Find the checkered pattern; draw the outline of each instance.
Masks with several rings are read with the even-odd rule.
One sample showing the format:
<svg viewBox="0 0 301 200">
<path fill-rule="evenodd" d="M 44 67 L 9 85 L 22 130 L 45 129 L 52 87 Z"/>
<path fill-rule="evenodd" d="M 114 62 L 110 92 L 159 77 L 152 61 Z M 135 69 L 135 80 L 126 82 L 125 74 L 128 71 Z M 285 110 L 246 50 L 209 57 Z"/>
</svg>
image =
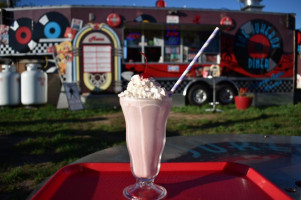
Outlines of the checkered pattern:
<svg viewBox="0 0 301 200">
<path fill-rule="evenodd" d="M 32 51 L 33 54 L 38 54 L 36 55 L 40 54 L 44 54 L 48 53 L 47 50 L 48 47 L 51 47 L 56 45 L 59 43 L 38 43 L 37 45 Z"/>
<path fill-rule="evenodd" d="M 240 88 L 246 88 L 248 92 L 253 93 L 283 93 L 292 92 L 293 90 L 293 81 L 292 79 L 288 79 L 264 80 L 249 80 L 246 79 L 242 80 L 235 80 L 233 81 L 239 89 Z M 156 79 L 161 85 L 163 87 L 168 91 L 170 91 L 174 84 L 176 83 L 177 79 L 172 79 L 164 80 Z M 191 80 L 183 80 L 183 81 L 178 87 L 175 92 L 177 94 L 182 94 L 185 88 L 190 81 Z M 124 90 L 126 89 L 128 82 L 129 81 L 124 81 L 122 85 Z"/>
<path fill-rule="evenodd" d="M 174 79 L 164 80 L 156 79 L 157 82 L 160 83 L 161 87 L 163 87 L 168 91 L 170 91 L 172 87 L 173 87 L 177 80 L 178 79 Z M 177 94 L 182 94 L 186 86 L 190 81 L 188 80 L 183 80 L 181 84 L 179 85 L 174 93 Z M 122 84 L 122 90 L 126 90 L 128 83 L 128 81 L 123 81 Z"/>
<path fill-rule="evenodd" d="M 291 79 L 268 79 L 264 80 L 235 80 L 234 82 L 238 87 L 239 88 L 245 88 L 249 91 L 247 92 L 260 93 L 271 93 L 292 92 L 293 90 L 293 80 Z"/>
<path fill-rule="evenodd" d="M 5 55 L 16 54 L 16 52 L 8 45 L 2 45 L 1 43 L 0 48 L 0 55 Z"/>
<path fill-rule="evenodd" d="M 168 91 L 170 91 L 174 85 L 177 81 L 177 79 L 173 79 L 175 80 L 158 80 L 158 81 L 162 87 L 163 87 Z M 186 86 L 190 81 L 188 80 L 183 80 L 178 86 L 174 93 L 177 94 L 182 94 Z"/>
<path fill-rule="evenodd" d="M 54 46 L 60 43 L 52 43 L 46 42 L 44 43 L 38 43 L 33 50 L 25 53 L 26 55 L 39 55 L 50 54 L 47 52 L 47 48 L 50 47 Z M 9 55 L 13 55 L 24 54 L 24 53 L 20 53 L 16 51 L 8 45 L 0 45 L 0 55 L 2 56 Z"/>
</svg>

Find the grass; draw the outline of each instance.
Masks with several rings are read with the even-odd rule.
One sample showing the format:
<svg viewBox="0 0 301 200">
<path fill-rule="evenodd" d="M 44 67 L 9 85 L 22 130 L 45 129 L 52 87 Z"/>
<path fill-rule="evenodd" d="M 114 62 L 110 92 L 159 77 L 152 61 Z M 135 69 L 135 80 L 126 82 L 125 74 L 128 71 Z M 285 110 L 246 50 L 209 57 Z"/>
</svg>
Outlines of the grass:
<svg viewBox="0 0 301 200">
<path fill-rule="evenodd" d="M 204 108 L 200 107 L 197 108 L 192 106 L 181 107 L 172 109 L 176 112 L 195 114 L 203 114 L 207 117 L 193 120 L 176 121 L 170 120 L 170 127 L 175 127 L 172 129 L 177 129 L 180 135 L 192 135 L 209 133 L 230 133 L 241 134 L 245 133 L 256 134 L 281 135 L 297 135 L 301 136 L 301 104 L 297 104 L 295 105 L 287 105 L 263 107 L 252 107 L 243 111 L 235 109 L 235 105 L 231 105 L 222 107 L 223 112 L 219 113 L 214 113 L 214 116 L 208 116 L 208 112 L 206 112 Z"/>
<path fill-rule="evenodd" d="M 52 106 L 45 106 L 37 109 L 28 109 L 20 107 L 10 108 L 3 108 L 0 113 L 0 199 L 24 199 L 44 180 L 60 168 L 86 155 L 106 148 L 125 143 L 125 126 L 123 116 L 120 109 L 98 109 L 77 111 L 61 110 L 57 110 Z M 294 105 L 288 105 L 264 107 L 260 108 L 256 107 L 252 107 L 247 110 L 243 111 L 236 110 L 234 105 L 222 106 L 218 107 L 225 111 L 221 113 L 212 113 L 204 111 L 207 106 L 201 107 L 187 106 L 183 107 L 173 108 L 167 124 L 167 136 L 209 134 L 225 134 L 229 133 L 242 134 L 248 133 L 255 134 L 282 135 L 290 135 L 301 136 L 301 103 Z"/>
</svg>

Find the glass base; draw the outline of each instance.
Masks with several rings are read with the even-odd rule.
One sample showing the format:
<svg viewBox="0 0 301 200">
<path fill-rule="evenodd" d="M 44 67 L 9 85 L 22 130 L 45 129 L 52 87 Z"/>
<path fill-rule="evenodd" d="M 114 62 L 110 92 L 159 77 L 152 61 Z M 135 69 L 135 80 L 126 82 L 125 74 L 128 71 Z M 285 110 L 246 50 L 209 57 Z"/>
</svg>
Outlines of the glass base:
<svg viewBox="0 0 301 200">
<path fill-rule="evenodd" d="M 126 187 L 123 191 L 124 196 L 129 199 L 157 200 L 162 199 L 166 196 L 167 192 L 165 188 L 161 186 L 154 184 L 153 181 L 141 181 L 137 180 L 136 184 Z"/>
</svg>

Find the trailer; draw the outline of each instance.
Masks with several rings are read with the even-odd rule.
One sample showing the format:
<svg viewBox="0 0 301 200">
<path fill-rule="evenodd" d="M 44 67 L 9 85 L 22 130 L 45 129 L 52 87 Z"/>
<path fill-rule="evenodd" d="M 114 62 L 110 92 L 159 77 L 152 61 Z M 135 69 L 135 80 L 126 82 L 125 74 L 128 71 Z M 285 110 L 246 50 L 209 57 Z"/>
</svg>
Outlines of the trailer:
<svg viewBox="0 0 301 200">
<path fill-rule="evenodd" d="M 116 6 L 76 6 L 72 5 L 60 6 L 9 8 L 1 9 L 1 34 L 0 61 L 5 64 L 12 61 L 17 67 L 19 72 L 25 71 L 25 63 L 39 62 L 44 66 L 44 70 L 50 75 L 58 69 L 65 82 L 76 82 L 82 96 L 93 95 L 100 97 L 104 95 L 120 93 L 125 88 L 132 74 L 146 72 L 157 80 L 169 91 L 202 46 L 215 27 L 219 27 L 220 31 L 197 61 L 175 92 L 174 97 L 184 104 L 201 105 L 211 101 L 214 94 L 217 101 L 223 104 L 232 103 L 240 88 L 244 88 L 254 96 L 254 105 L 265 105 L 289 103 L 296 103 L 301 86 L 298 86 L 298 78 L 301 74 L 300 55 L 298 48 L 301 42 L 300 32 L 295 29 L 295 13 L 278 13 L 264 12 L 260 9 L 256 9 L 230 10 L 220 10 L 193 8 L 168 8 L 159 0 L 156 7 Z M 147 63 L 143 56 L 140 52 L 144 52 L 147 58 Z M 50 86 L 49 90 L 55 90 Z M 58 62 L 49 62 L 54 60 Z"/>
</svg>

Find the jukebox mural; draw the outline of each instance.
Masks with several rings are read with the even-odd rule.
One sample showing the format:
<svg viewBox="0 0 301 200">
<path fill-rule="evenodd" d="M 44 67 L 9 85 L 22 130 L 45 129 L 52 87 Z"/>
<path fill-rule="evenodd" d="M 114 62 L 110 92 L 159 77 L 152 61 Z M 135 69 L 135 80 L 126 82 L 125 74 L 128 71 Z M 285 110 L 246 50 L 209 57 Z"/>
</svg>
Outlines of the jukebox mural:
<svg viewBox="0 0 301 200">
<path fill-rule="evenodd" d="M 80 82 L 82 90 L 82 92 L 98 92 L 107 90 L 112 92 L 113 91 L 118 91 L 119 83 L 121 79 L 120 75 L 121 61 L 120 56 L 118 56 L 118 49 L 121 49 L 119 39 L 114 31 L 110 27 L 105 24 L 89 24 L 80 30 L 74 39 L 73 46 L 77 49 L 81 49 L 80 56 L 75 56 L 73 63 L 73 81 Z"/>
</svg>

